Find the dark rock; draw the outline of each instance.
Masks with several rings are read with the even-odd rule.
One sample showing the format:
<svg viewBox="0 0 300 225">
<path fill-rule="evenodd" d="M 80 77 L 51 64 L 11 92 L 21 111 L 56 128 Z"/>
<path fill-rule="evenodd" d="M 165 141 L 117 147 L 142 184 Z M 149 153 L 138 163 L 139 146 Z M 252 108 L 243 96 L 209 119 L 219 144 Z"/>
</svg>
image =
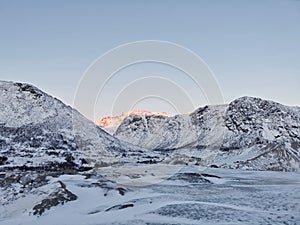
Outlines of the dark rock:
<svg viewBox="0 0 300 225">
<path fill-rule="evenodd" d="M 116 205 L 111 207 L 105 210 L 105 211 L 118 210 L 127 208 L 132 207 L 134 207 L 134 204 L 132 203 L 126 203 L 128 204 Z"/>
<path fill-rule="evenodd" d="M 60 181 L 57 182 L 59 182 L 61 186 L 58 191 L 55 192 L 50 194 L 49 198 L 42 200 L 41 203 L 38 204 L 33 207 L 33 215 L 41 216 L 45 211 L 45 210 L 49 210 L 50 208 L 58 205 L 60 204 L 64 205 L 63 204 L 69 201 L 73 201 L 77 199 L 77 196 L 75 195 L 67 189 L 64 183 Z"/>
</svg>

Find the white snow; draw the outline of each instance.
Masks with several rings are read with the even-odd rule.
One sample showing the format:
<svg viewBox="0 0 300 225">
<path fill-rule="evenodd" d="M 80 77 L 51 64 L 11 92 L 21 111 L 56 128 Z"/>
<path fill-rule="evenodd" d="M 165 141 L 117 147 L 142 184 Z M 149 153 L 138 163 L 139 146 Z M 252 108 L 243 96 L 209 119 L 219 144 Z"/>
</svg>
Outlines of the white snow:
<svg viewBox="0 0 300 225">
<path fill-rule="evenodd" d="M 114 189 L 108 191 L 102 188 L 88 185 L 99 181 L 94 178 L 85 179 L 82 175 L 64 175 L 57 178 L 51 178 L 44 191 L 50 190 L 59 180 L 66 184 L 68 190 L 78 196 L 77 200 L 60 205 L 48 210 L 40 217 L 29 215 L 30 207 L 36 202 L 41 199 L 39 195 L 27 196 L 0 208 L 1 225 L 36 225 L 71 224 L 75 225 L 86 224 L 145 224 L 149 222 L 161 224 L 223 224 L 228 222 L 232 224 L 290 223 L 296 223 L 300 218 L 299 214 L 300 206 L 298 199 L 300 195 L 300 181 L 299 174 L 292 173 L 247 171 L 218 169 L 208 169 L 205 173 L 217 175 L 222 178 L 209 178 L 219 180 L 214 184 L 200 184 L 196 185 L 167 181 L 153 185 L 141 187 L 130 187 L 123 197 Z M 208 211 L 201 211 L 204 217 L 198 218 L 190 207 L 195 207 L 195 210 L 206 209 Z M 113 206 L 131 204 L 132 207 L 121 209 L 112 209 Z M 177 215 L 172 208 L 176 206 L 182 206 Z M 188 173 L 189 166 L 183 170 Z M 112 176 L 116 175 L 113 170 Z"/>
</svg>

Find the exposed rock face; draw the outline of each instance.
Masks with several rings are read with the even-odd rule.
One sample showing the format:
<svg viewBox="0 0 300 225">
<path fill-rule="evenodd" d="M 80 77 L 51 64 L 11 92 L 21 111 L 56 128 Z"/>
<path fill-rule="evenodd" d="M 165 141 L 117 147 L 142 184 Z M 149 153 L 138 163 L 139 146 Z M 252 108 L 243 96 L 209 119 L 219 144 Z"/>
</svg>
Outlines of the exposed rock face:
<svg viewBox="0 0 300 225">
<path fill-rule="evenodd" d="M 55 98 L 43 92 L 32 85 L 1 81 L 0 86 L 1 101 L 0 102 L 0 164 L 3 167 L 13 167 L 26 166 L 23 168 L 40 167 L 47 169 L 59 169 L 59 167 L 66 169 L 83 166 L 91 166 L 96 161 L 107 159 L 112 159 L 115 154 L 133 149 L 135 148 L 122 142 L 108 134 L 83 116 L 78 112 Z"/>
<path fill-rule="evenodd" d="M 142 147 L 154 150 L 177 150 L 181 149 L 182 153 L 186 149 L 193 150 L 193 154 L 202 152 L 206 149 L 214 150 L 219 150 L 215 155 L 212 163 L 216 163 L 220 166 L 236 168 L 262 169 L 277 170 L 299 170 L 300 146 L 300 107 L 289 107 L 274 102 L 251 97 L 242 97 L 232 102 L 228 105 L 211 106 L 207 106 L 199 108 L 189 115 L 179 115 L 172 117 L 138 115 L 126 117 L 113 135 L 118 138 Z"/>
<path fill-rule="evenodd" d="M 256 98 L 243 97 L 230 103 L 226 112 L 225 123 L 227 129 L 224 138 L 219 161 L 221 161 L 222 155 L 229 153 L 234 155 L 230 160 L 232 163 L 231 168 L 251 168 L 263 170 L 300 170 L 300 107 L 289 107 L 277 103 Z"/>
<path fill-rule="evenodd" d="M 250 146 L 254 144 L 258 144 L 289 141 L 294 142 L 299 142 L 300 138 L 300 108 L 296 107 L 289 107 L 281 105 L 281 104 L 256 98 L 243 97 L 232 102 L 229 106 L 226 113 L 225 123 L 229 134 L 233 133 L 238 136 L 240 140 L 235 140 L 232 138 L 228 139 L 227 145 L 239 148 L 246 146 Z"/>
<path fill-rule="evenodd" d="M 71 201 L 75 201 L 77 198 L 77 196 L 75 195 L 67 189 L 64 183 L 60 181 L 56 182 L 61 186 L 57 188 L 56 189 L 53 193 L 49 194 L 48 198 L 44 199 L 39 203 L 33 207 L 33 215 L 37 215 L 41 216 L 45 211 L 45 210 L 49 210 L 51 208 L 61 204 L 63 205 L 65 203 Z"/>
</svg>

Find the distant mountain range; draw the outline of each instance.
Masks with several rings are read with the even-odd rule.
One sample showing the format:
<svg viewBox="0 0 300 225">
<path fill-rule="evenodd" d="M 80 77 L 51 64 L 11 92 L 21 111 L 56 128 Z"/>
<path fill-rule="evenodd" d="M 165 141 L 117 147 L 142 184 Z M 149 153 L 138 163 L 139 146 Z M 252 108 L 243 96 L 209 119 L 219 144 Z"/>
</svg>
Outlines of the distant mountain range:
<svg viewBox="0 0 300 225">
<path fill-rule="evenodd" d="M 97 123 L 103 126 L 110 126 L 115 128 L 111 135 L 87 119 L 75 110 L 31 85 L 20 83 L 1 81 L 0 86 L 1 97 L 0 106 L 0 170 L 17 167 L 57 169 L 66 168 L 87 169 L 98 164 L 103 166 L 115 163 L 135 162 L 140 163 L 178 163 L 231 168 L 239 168 L 261 170 L 300 171 L 300 108 L 285 106 L 274 102 L 251 97 L 243 97 L 235 100 L 227 105 L 206 106 L 197 109 L 190 114 L 184 115 L 168 116 L 161 114 L 146 112 L 133 112 L 117 117 L 105 118 Z"/>
</svg>

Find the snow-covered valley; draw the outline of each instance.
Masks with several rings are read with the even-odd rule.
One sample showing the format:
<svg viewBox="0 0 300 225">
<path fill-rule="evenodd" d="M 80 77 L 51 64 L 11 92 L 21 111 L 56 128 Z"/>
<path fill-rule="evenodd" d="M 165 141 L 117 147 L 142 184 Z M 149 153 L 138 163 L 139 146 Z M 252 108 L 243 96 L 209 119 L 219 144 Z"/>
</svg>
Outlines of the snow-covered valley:
<svg viewBox="0 0 300 225">
<path fill-rule="evenodd" d="M 0 81 L 0 88 L 0 221 L 1 225 L 30 224 L 91 224 L 219 224 L 299 224 L 300 200 L 300 109 L 257 98 L 247 97 L 240 98 L 226 105 L 200 107 L 190 114 L 169 117 L 162 115 L 130 115 L 122 120 L 112 135 L 87 119 L 76 110 L 29 84 Z"/>
</svg>

